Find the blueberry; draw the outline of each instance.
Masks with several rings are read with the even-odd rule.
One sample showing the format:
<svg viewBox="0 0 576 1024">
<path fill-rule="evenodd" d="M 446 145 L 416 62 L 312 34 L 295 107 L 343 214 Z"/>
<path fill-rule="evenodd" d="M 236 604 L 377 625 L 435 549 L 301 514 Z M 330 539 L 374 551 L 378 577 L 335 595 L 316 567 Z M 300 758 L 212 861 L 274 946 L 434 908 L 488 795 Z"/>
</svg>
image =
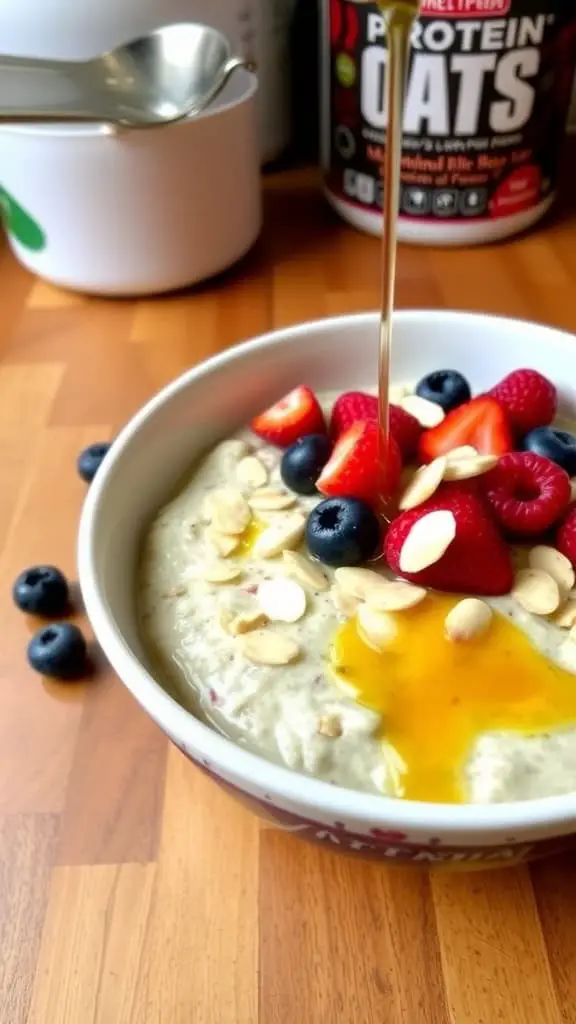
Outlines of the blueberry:
<svg viewBox="0 0 576 1024">
<path fill-rule="evenodd" d="M 420 380 L 416 388 L 417 395 L 439 405 L 447 412 L 463 404 L 471 399 L 471 390 L 467 381 L 458 371 L 450 370 L 440 370 L 429 374 Z"/>
<path fill-rule="evenodd" d="M 79 475 L 85 482 L 90 483 L 94 478 L 104 458 L 111 446 L 108 442 L 99 442 L 91 445 L 84 449 L 80 454 L 77 461 L 77 467 Z"/>
<path fill-rule="evenodd" d="M 522 450 L 531 451 L 554 462 L 566 471 L 570 477 L 576 476 L 576 436 L 562 430 L 551 427 L 538 427 L 529 432 L 524 438 L 521 445 Z"/>
<path fill-rule="evenodd" d="M 375 552 L 378 544 L 380 529 L 378 519 L 370 507 L 358 499 L 351 497 L 335 497 L 322 501 L 313 509 L 308 518 L 306 530 L 306 540 L 310 552 L 326 564 L 337 567 L 358 565 L 370 558 Z"/>
<path fill-rule="evenodd" d="M 301 438 L 285 451 L 281 464 L 281 473 L 282 479 L 286 486 L 297 493 L 307 495 L 316 493 L 316 482 L 329 458 L 331 453 L 331 443 L 326 436 L 318 434 L 311 434 Z"/>
<path fill-rule="evenodd" d="M 61 615 L 67 610 L 69 602 L 69 590 L 67 580 L 60 570 L 52 566 L 37 566 L 25 570 L 19 575 L 13 585 L 12 593 L 15 604 L 24 612 L 45 617 L 56 617 Z"/>
<path fill-rule="evenodd" d="M 77 680 L 86 672 L 87 654 L 87 646 L 83 635 L 77 626 L 67 623 L 52 623 L 39 630 L 30 640 L 27 650 L 28 661 L 33 669 L 46 676 L 62 680 Z"/>
</svg>

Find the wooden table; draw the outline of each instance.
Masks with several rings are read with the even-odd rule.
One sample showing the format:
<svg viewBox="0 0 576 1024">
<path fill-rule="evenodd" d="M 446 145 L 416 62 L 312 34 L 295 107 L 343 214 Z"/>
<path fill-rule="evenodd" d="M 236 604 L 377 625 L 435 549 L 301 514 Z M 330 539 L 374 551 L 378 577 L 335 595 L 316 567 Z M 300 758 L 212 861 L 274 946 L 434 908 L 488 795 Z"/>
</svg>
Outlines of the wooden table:
<svg viewBox="0 0 576 1024">
<path fill-rule="evenodd" d="M 75 473 L 75 456 L 86 443 L 107 438 L 156 390 L 196 361 L 275 325 L 374 307 L 378 296 L 378 243 L 340 224 L 324 205 L 312 173 L 294 170 L 267 179 L 266 231 L 257 249 L 235 272 L 189 294 L 139 302 L 88 300 L 49 287 L 18 268 L 6 248 L 0 250 L 0 463 L 1 607 L 0 688 L 0 1021 L 4 1024 L 445 1024 L 568 1024 L 576 1021 L 576 865 L 570 856 L 518 869 L 478 874 L 431 874 L 350 861 L 265 827 L 190 766 L 137 707 L 122 685 L 105 669 L 85 687 L 45 684 L 25 666 L 24 649 L 32 626 L 11 606 L 8 588 L 19 569 L 39 561 L 54 562 L 73 575 L 76 525 L 85 488 Z M 464 252 L 403 248 L 399 262 L 399 306 L 468 308 L 533 318 L 576 331 L 576 209 L 573 159 L 567 163 L 564 199 L 548 227 L 507 245 Z"/>
</svg>

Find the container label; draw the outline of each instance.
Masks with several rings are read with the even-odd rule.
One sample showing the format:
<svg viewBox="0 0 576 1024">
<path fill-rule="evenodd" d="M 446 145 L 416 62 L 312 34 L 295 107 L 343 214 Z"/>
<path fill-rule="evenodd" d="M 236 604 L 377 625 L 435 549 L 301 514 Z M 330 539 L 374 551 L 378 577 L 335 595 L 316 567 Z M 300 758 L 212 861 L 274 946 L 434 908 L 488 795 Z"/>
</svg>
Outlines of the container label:
<svg viewBox="0 0 576 1024">
<path fill-rule="evenodd" d="M 552 194 L 556 185 L 559 156 L 570 102 L 576 55 L 576 5 L 560 0 L 423 0 L 421 16 L 414 27 L 405 107 L 400 206 L 401 217 L 435 222 L 483 220 L 505 217 L 532 209 Z M 384 92 L 387 59 L 385 20 L 375 4 L 357 4 L 348 0 L 329 0 L 329 61 L 330 141 L 326 157 L 326 185 L 334 195 L 377 214 L 382 208 L 383 188 L 381 170 L 387 123 Z"/>
</svg>

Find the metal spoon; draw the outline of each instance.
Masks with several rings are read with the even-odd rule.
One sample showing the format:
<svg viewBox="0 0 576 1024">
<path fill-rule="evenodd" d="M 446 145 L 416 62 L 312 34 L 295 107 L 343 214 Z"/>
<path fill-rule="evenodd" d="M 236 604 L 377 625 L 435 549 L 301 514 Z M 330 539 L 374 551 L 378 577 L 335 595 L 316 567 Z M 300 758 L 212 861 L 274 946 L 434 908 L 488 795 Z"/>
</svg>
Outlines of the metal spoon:
<svg viewBox="0 0 576 1024">
<path fill-rule="evenodd" d="M 92 60 L 79 62 L 24 59 L 0 55 L 0 123 L 45 122 L 101 122 L 130 127 L 144 127 L 168 124 L 200 113 L 220 92 L 233 72 L 239 67 L 254 68 L 250 63 L 232 55 L 227 40 L 219 31 L 201 24 L 182 23 L 165 26 Z"/>
</svg>

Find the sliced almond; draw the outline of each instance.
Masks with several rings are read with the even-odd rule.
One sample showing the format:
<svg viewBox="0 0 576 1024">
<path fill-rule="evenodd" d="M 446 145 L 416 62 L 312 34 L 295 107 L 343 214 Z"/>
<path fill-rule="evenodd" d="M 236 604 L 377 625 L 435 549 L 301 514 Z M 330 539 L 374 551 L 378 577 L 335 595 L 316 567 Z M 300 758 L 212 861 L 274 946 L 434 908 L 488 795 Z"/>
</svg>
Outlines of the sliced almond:
<svg viewBox="0 0 576 1024">
<path fill-rule="evenodd" d="M 366 604 L 361 604 L 358 608 L 357 615 L 358 629 L 361 637 L 368 645 L 379 651 L 384 651 L 390 647 L 397 635 L 397 626 L 392 616 L 386 612 L 377 611 Z"/>
<path fill-rule="evenodd" d="M 576 625 L 576 598 L 570 598 L 566 603 L 559 611 L 554 620 L 555 624 L 561 628 L 566 629 L 570 629 Z"/>
<path fill-rule="evenodd" d="M 449 460 L 447 466 L 444 479 L 450 481 L 471 479 L 487 473 L 497 465 L 500 457 L 493 455 L 475 455 L 470 457 L 460 457 L 455 459 Z"/>
<path fill-rule="evenodd" d="M 278 578 L 273 580 L 265 581 L 259 585 L 257 597 L 260 607 L 270 621 L 293 623 L 302 618 L 306 611 L 307 600 L 305 590 L 295 581 L 282 578 Z"/>
<path fill-rule="evenodd" d="M 321 717 L 318 722 L 316 730 L 318 734 L 332 739 L 340 737 L 342 734 L 342 725 L 340 717 L 335 714 L 328 714 Z"/>
<path fill-rule="evenodd" d="M 436 510 L 425 515 L 415 523 L 409 532 L 400 551 L 399 564 L 400 572 L 416 573 L 438 562 L 446 552 L 456 537 L 456 521 L 453 513 L 448 510 Z"/>
<path fill-rule="evenodd" d="M 547 573 L 554 579 L 563 593 L 567 594 L 573 587 L 576 579 L 573 567 L 568 558 L 555 548 L 545 545 L 537 545 L 529 552 L 528 563 L 530 568 L 541 570 Z"/>
<path fill-rule="evenodd" d="M 300 651 L 298 644 L 290 638 L 268 629 L 259 629 L 238 637 L 237 643 L 242 654 L 254 663 L 269 666 L 283 666 L 292 663 L 299 657 Z"/>
<path fill-rule="evenodd" d="M 450 462 L 464 458 L 473 458 L 479 454 L 475 447 L 468 445 L 463 445 L 457 447 L 446 453 L 447 460 Z"/>
<path fill-rule="evenodd" d="M 229 460 L 240 459 L 247 454 L 249 447 L 246 441 L 238 438 L 227 439 L 219 443 L 213 451 L 211 456 L 218 459 Z"/>
<path fill-rule="evenodd" d="M 487 603 L 476 598 L 467 598 L 457 603 L 448 614 L 445 620 L 445 633 L 448 639 L 456 643 L 469 641 L 479 636 L 486 631 L 490 624 L 493 616 L 492 610 Z"/>
<path fill-rule="evenodd" d="M 231 555 L 238 547 L 240 543 L 240 538 L 231 534 L 225 534 L 215 530 L 213 526 L 209 526 L 207 530 L 207 536 L 211 544 L 218 555 L 225 558 Z"/>
<path fill-rule="evenodd" d="M 442 456 L 430 463 L 419 468 L 404 491 L 399 502 L 399 509 L 405 511 L 416 507 L 431 497 L 439 487 L 446 473 L 448 464 L 446 458 Z"/>
<path fill-rule="evenodd" d="M 199 576 L 207 582 L 215 584 L 225 584 L 236 580 L 241 574 L 242 569 L 238 566 L 223 562 L 215 562 L 213 564 L 202 566 L 199 572 Z"/>
<path fill-rule="evenodd" d="M 293 512 L 280 517 L 272 523 L 262 532 L 253 545 L 252 551 L 254 558 L 271 558 L 281 553 L 285 550 L 291 550 L 300 544 L 304 535 L 306 523 L 305 517 L 300 512 Z"/>
<path fill-rule="evenodd" d="M 412 394 L 413 390 L 409 384 L 392 384 L 389 388 L 389 403 L 396 405 L 401 405 L 403 399 Z"/>
<path fill-rule="evenodd" d="M 261 460 L 256 455 L 250 455 L 241 459 L 237 466 L 236 475 L 239 482 L 244 485 L 253 488 L 263 487 L 268 482 L 268 471 Z"/>
<path fill-rule="evenodd" d="M 388 582 L 378 573 L 372 570 L 364 568 L 348 567 L 336 568 L 334 575 L 335 581 L 340 590 L 361 601 L 366 601 L 369 593 L 373 590 Z"/>
<path fill-rule="evenodd" d="M 367 604 L 376 611 L 386 611 L 391 612 L 407 610 L 416 606 L 423 601 L 427 594 L 425 589 L 403 581 L 383 581 L 382 585 L 367 594 Z"/>
<path fill-rule="evenodd" d="M 249 524 L 251 519 L 251 509 L 242 492 L 233 488 L 223 488 L 213 492 L 208 499 L 208 508 L 212 525 L 218 532 L 235 535 L 242 534 Z"/>
<path fill-rule="evenodd" d="M 404 410 L 416 418 L 422 427 L 429 429 L 438 425 L 445 419 L 445 413 L 441 406 L 417 395 L 408 395 L 401 400 L 400 405 Z"/>
<path fill-rule="evenodd" d="M 296 504 L 297 499 L 296 495 L 282 490 L 270 488 L 262 488 L 254 492 L 249 499 L 249 503 L 252 509 L 260 511 L 279 511 L 291 508 Z"/>
<path fill-rule="evenodd" d="M 338 586 L 334 586 L 330 595 L 337 613 L 347 618 L 352 618 L 356 613 L 360 603 L 358 599 L 348 592 L 344 591 Z"/>
<path fill-rule="evenodd" d="M 559 608 L 561 601 L 559 588 L 557 583 L 548 573 L 538 569 L 530 568 L 518 571 L 511 593 L 520 605 L 527 611 L 533 614 L 542 616 L 551 614 Z"/>
<path fill-rule="evenodd" d="M 312 562 L 305 556 L 297 552 L 287 550 L 283 552 L 283 560 L 287 573 L 299 582 L 304 585 L 315 591 L 322 592 L 327 590 L 330 584 L 326 576 L 320 567 Z"/>
<path fill-rule="evenodd" d="M 225 608 L 220 611 L 220 623 L 223 629 L 228 633 L 234 636 L 243 635 L 253 630 L 258 629 L 265 625 L 268 621 L 266 615 L 257 607 L 236 613 L 231 609 Z"/>
</svg>

